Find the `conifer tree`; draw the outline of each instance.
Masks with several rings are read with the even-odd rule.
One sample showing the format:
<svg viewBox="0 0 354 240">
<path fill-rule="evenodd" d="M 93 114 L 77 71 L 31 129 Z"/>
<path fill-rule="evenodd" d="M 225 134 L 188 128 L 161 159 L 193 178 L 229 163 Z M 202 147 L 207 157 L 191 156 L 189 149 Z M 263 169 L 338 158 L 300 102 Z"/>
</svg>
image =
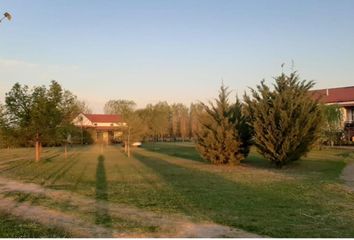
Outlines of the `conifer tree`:
<svg viewBox="0 0 354 240">
<path fill-rule="evenodd" d="M 197 133 L 197 149 L 204 158 L 214 164 L 238 164 L 245 156 L 245 149 L 242 144 L 240 135 L 236 128 L 236 123 L 238 127 L 240 122 L 238 117 L 235 116 L 238 110 L 239 105 L 231 106 L 228 101 L 228 96 L 230 92 L 228 92 L 227 88 L 222 85 L 220 89 L 218 99 L 215 99 L 215 104 L 209 101 L 209 106 L 202 103 L 204 115 L 199 117 L 201 124 L 201 128 Z"/>
<path fill-rule="evenodd" d="M 275 78 L 274 90 L 271 90 L 263 81 L 257 87 L 257 89 L 251 89 L 252 98 L 245 95 L 245 101 L 247 104 L 247 112 L 251 119 L 254 132 L 254 142 L 261 154 L 277 166 L 280 167 L 289 162 L 297 160 L 309 151 L 311 147 L 320 136 L 320 130 L 322 123 L 322 118 L 321 109 L 318 101 L 311 97 L 309 91 L 314 85 L 313 81 L 300 80 L 297 73 L 293 72 L 288 76 L 283 73 L 279 76 Z"/>
<path fill-rule="evenodd" d="M 252 128 L 250 122 L 250 118 L 245 113 L 244 106 L 245 105 L 240 102 L 238 98 L 236 98 L 236 102 L 231 106 L 230 113 L 230 120 L 235 126 L 235 128 L 239 135 L 241 143 L 240 147 L 241 151 L 245 158 L 248 156 L 252 142 L 253 135 L 252 134 Z"/>
</svg>

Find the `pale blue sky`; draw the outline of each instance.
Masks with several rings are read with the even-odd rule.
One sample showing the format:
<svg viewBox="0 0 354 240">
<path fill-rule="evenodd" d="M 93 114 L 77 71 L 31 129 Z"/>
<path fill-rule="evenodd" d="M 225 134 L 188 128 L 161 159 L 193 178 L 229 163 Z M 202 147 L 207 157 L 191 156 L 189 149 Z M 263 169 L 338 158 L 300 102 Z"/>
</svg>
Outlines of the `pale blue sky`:
<svg viewBox="0 0 354 240">
<path fill-rule="evenodd" d="M 297 1 L 223 1 L 163 0 L 159 1 L 57 0 L 2 0 L 0 4 L 0 11 L 10 11 L 14 18 L 12 22 L 2 22 L 0 28 L 0 102 L 4 102 L 4 93 L 8 91 L 15 82 L 32 85 L 47 84 L 53 79 L 57 80 L 65 87 L 87 101 L 95 112 L 102 112 L 103 105 L 107 100 L 121 98 L 135 100 L 140 107 L 163 100 L 188 104 L 193 101 L 209 99 L 216 96 L 221 80 L 240 95 L 249 86 L 253 87 L 264 78 L 271 82 L 272 77 L 280 73 L 280 64 L 286 62 L 285 70 L 289 70 L 292 58 L 295 62 L 295 67 L 303 78 L 316 81 L 319 88 L 354 85 L 354 1 L 313 1 L 309 0 Z"/>
</svg>

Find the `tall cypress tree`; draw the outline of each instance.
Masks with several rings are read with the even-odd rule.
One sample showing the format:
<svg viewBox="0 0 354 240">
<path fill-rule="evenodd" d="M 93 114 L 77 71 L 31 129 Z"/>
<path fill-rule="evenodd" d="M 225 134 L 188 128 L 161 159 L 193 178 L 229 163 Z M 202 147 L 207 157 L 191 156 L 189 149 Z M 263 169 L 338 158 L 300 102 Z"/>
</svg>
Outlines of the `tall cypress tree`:
<svg viewBox="0 0 354 240">
<path fill-rule="evenodd" d="M 230 93 L 227 88 L 222 85 L 220 89 L 218 99 L 215 99 L 215 104 L 209 101 L 209 106 L 202 103 L 204 115 L 198 117 L 200 118 L 201 128 L 197 133 L 197 149 L 204 158 L 214 164 L 238 164 L 242 160 L 243 160 L 248 153 L 247 147 L 243 146 L 239 132 L 236 128 L 243 122 L 237 114 L 241 114 L 240 108 L 240 104 L 230 105 L 228 101 L 228 97 Z"/>
<path fill-rule="evenodd" d="M 236 130 L 238 132 L 241 143 L 240 147 L 241 151 L 245 158 L 247 157 L 250 151 L 250 148 L 252 144 L 253 133 L 251 124 L 250 123 L 250 117 L 245 114 L 245 108 L 244 104 L 240 102 L 238 98 L 236 98 L 236 102 L 231 105 L 229 120 L 233 123 Z"/>
<path fill-rule="evenodd" d="M 300 80 L 297 73 L 293 72 L 288 76 L 283 73 L 279 76 L 275 78 L 274 90 L 271 90 L 263 81 L 258 85 L 256 90 L 252 89 L 251 97 L 245 95 L 245 101 L 247 104 L 247 111 L 252 121 L 254 132 L 254 142 L 261 154 L 279 167 L 289 162 L 297 160 L 309 151 L 311 147 L 320 136 L 320 130 L 322 122 L 321 108 L 317 100 L 313 99 L 308 91 L 315 85 L 312 81 Z"/>
</svg>

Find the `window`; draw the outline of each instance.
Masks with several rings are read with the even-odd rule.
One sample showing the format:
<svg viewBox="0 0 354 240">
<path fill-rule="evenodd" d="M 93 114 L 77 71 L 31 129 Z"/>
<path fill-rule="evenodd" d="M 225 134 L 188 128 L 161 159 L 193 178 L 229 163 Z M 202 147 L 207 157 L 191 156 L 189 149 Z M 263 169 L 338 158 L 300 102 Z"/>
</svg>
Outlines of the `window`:
<svg viewBox="0 0 354 240">
<path fill-rule="evenodd" d="M 351 108 L 350 111 L 350 119 L 348 120 L 353 121 L 354 121 L 354 108 Z"/>
</svg>

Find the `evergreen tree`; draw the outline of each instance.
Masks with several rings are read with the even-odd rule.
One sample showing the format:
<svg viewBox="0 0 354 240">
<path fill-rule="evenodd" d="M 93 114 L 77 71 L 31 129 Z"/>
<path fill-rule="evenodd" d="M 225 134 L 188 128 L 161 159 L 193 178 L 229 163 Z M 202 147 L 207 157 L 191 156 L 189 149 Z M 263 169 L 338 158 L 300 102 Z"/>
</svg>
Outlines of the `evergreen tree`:
<svg viewBox="0 0 354 240">
<path fill-rule="evenodd" d="M 255 137 L 254 141 L 260 153 L 266 158 L 280 167 L 289 162 L 297 160 L 309 151 L 311 147 L 320 136 L 320 130 L 322 123 L 322 118 L 321 109 L 318 101 L 311 97 L 309 91 L 314 85 L 313 81 L 300 80 L 297 73 L 293 72 L 288 76 L 283 73 L 279 76 L 275 78 L 274 90 L 271 90 L 263 81 L 257 86 L 257 90 L 251 89 L 252 93 L 252 98 L 245 96 L 245 101 L 247 104 L 247 112 L 251 119 Z"/>
<path fill-rule="evenodd" d="M 237 132 L 238 132 L 240 139 L 241 143 L 240 147 L 241 151 L 245 158 L 248 156 L 252 142 L 253 135 L 252 130 L 252 128 L 250 124 L 250 117 L 245 114 L 244 105 L 240 102 L 238 98 L 236 98 L 236 102 L 231 107 L 230 121 L 234 124 Z"/>
<path fill-rule="evenodd" d="M 206 115 L 199 116 L 201 124 L 201 129 L 197 133 L 197 149 L 204 158 L 214 164 L 238 164 L 245 157 L 240 136 L 235 124 L 235 123 L 239 124 L 238 117 L 235 116 L 238 105 L 233 107 L 229 104 L 228 99 L 229 92 L 228 92 L 227 88 L 222 85 L 220 89 L 218 99 L 215 99 L 215 104 L 209 101 L 209 106 L 202 103 L 203 109 Z"/>
</svg>

